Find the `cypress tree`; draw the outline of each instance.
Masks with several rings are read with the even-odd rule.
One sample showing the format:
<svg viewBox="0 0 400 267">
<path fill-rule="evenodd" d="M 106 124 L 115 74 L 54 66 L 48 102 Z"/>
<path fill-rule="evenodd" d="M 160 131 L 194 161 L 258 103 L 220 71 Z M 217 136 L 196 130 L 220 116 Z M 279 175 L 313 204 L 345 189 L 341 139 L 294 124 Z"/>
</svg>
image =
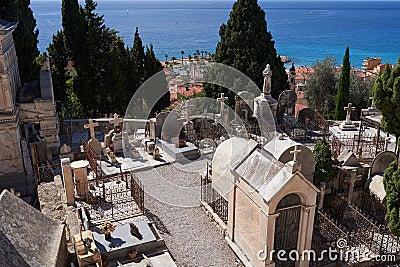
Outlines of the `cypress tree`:
<svg viewBox="0 0 400 267">
<path fill-rule="evenodd" d="M 66 92 L 65 88 L 66 82 L 66 70 L 68 54 L 67 50 L 65 48 L 63 31 L 58 31 L 52 38 L 52 42 L 47 49 L 49 53 L 49 59 L 50 57 L 52 75 L 54 95 L 55 99 L 64 103 L 66 99 Z"/>
<path fill-rule="evenodd" d="M 36 21 L 33 15 L 33 13 L 30 7 L 30 0 L 0 0 L 0 19 L 2 19 L 11 22 L 18 22 L 18 26 L 13 33 L 13 38 L 15 43 L 15 47 L 18 60 L 19 71 L 22 84 L 35 79 L 39 78 L 39 67 L 36 62 L 36 58 L 40 55 L 37 47 L 38 41 L 38 36 L 39 32 L 36 28 Z"/>
<path fill-rule="evenodd" d="M 145 75 L 145 80 L 150 78 L 154 79 L 153 85 L 158 89 L 157 91 L 161 92 L 165 91 L 168 93 L 163 94 L 161 97 L 152 108 L 150 115 L 153 115 L 161 111 L 166 108 L 170 106 L 170 94 L 168 90 L 167 91 L 168 85 L 164 72 L 159 72 L 163 70 L 162 64 L 160 62 L 155 56 L 152 43 L 150 47 L 146 46 L 146 50 L 144 63 Z M 156 74 L 156 76 L 152 76 Z M 159 97 L 158 95 L 155 97 Z"/>
<path fill-rule="evenodd" d="M 349 51 L 349 47 L 347 47 L 346 50 L 343 60 L 343 61 L 338 87 L 338 91 L 335 98 L 336 102 L 335 115 L 335 119 L 338 120 L 342 120 L 345 118 L 346 114 L 344 107 L 348 105 L 349 100 L 350 82 L 350 68 Z"/>
<path fill-rule="evenodd" d="M 137 27 L 134 36 L 133 46 L 130 52 L 130 76 L 128 92 L 129 93 L 128 97 L 129 101 L 131 98 L 142 84 L 144 80 L 145 74 L 144 64 L 145 56 L 144 49 L 141 38 L 138 31 Z M 136 98 L 137 104 L 138 114 L 143 114 L 143 106 L 142 95 L 136 95 L 137 99 Z"/>
<path fill-rule="evenodd" d="M 282 91 L 289 88 L 284 65 L 277 54 L 271 34 L 267 29 L 267 23 L 265 19 L 265 13 L 258 4 L 256 0 L 237 0 L 233 5 L 229 20 L 220 27 L 219 33 L 221 38 L 216 48 L 215 61 L 222 63 L 237 69 L 245 74 L 256 83 L 258 87 L 262 90 L 263 82 L 263 77 L 262 73 L 265 68 L 266 64 L 270 64 L 273 73 L 272 80 L 272 94 L 276 99 Z M 205 89 L 208 97 L 217 98 L 222 91 L 230 97 L 228 102 L 230 106 L 233 106 L 233 99 L 226 89 L 215 86 L 206 85 Z"/>
<path fill-rule="evenodd" d="M 133 73 L 132 73 L 134 80 L 133 88 L 135 92 L 136 91 L 144 81 L 143 76 L 144 78 L 145 72 L 144 66 L 145 58 L 144 47 L 140 36 L 138 30 L 137 26 L 134 37 L 134 39 L 133 46 L 131 50 L 132 65 L 133 69 L 132 68 Z"/>
<path fill-rule="evenodd" d="M 387 132 L 395 135 L 397 146 L 399 145 L 400 129 L 400 58 L 397 66 L 392 70 L 390 65 L 386 64 L 384 72 L 376 79 L 373 89 L 373 97 L 375 105 L 380 111 L 382 115 L 381 123 L 381 127 Z M 393 162 L 385 172 L 383 181 L 386 193 L 387 209 L 386 220 L 390 229 L 395 235 L 400 236 L 400 216 L 399 212 L 400 208 L 400 171 L 397 162 Z"/>
<path fill-rule="evenodd" d="M 70 54 L 71 57 L 76 61 L 78 67 L 79 63 L 78 59 L 82 56 L 86 40 L 85 35 L 85 19 L 83 11 L 77 0 L 62 0 L 62 24 L 64 37 L 65 47 Z"/>
<path fill-rule="evenodd" d="M 398 169 L 397 162 L 392 162 L 389 166 L 384 173 L 384 177 L 383 181 L 386 194 L 386 200 L 387 212 L 385 218 L 389 228 L 394 235 L 400 236 L 400 212 L 399 214 L 400 208 L 399 201 L 400 189 L 399 191 L 400 185 L 400 169 Z"/>
</svg>

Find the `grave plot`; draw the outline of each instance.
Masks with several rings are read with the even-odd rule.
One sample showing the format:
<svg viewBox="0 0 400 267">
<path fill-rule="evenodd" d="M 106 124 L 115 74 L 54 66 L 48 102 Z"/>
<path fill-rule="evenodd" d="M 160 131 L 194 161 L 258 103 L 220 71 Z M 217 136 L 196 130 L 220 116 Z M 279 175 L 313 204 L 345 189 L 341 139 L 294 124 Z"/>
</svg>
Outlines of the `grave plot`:
<svg viewBox="0 0 400 267">
<path fill-rule="evenodd" d="M 394 255 L 397 259 L 400 255 L 400 238 L 393 235 L 385 224 L 380 224 L 371 220 L 368 215 L 364 214 L 361 210 L 348 204 L 345 199 L 338 195 L 333 195 L 331 202 L 335 204 L 325 210 L 318 211 L 316 217 L 314 227 L 312 246 L 318 256 L 324 250 L 331 248 L 338 249 L 340 253 L 348 253 L 352 251 L 354 255 L 360 255 L 360 257 L 352 257 L 340 259 L 348 264 L 358 263 L 362 261 L 369 261 L 380 255 Z M 314 262 L 309 266 L 323 266 L 328 263 L 334 263 L 326 257 L 322 261 Z M 344 247 L 338 247 L 338 242 L 343 242 Z M 363 255 L 369 255 L 370 259 L 362 258 Z"/>
<path fill-rule="evenodd" d="M 79 208 L 83 207 L 87 213 L 89 221 L 94 225 L 107 220 L 117 220 L 142 215 L 144 208 L 144 192 L 143 187 L 139 180 L 130 173 L 128 172 L 106 176 L 92 180 L 87 183 L 75 183 L 76 192 L 80 197 L 77 201 L 77 207 Z"/>
</svg>

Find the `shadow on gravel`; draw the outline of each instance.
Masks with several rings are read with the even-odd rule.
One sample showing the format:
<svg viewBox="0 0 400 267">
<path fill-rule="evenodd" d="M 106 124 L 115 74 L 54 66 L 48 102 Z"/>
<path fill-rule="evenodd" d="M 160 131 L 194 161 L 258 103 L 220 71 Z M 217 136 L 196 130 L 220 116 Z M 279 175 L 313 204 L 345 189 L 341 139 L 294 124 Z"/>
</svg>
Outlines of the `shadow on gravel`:
<svg viewBox="0 0 400 267">
<path fill-rule="evenodd" d="M 154 214 L 149 210 L 146 208 L 145 207 L 144 214 L 149 220 L 155 224 L 157 228 L 162 234 L 166 234 L 171 235 L 170 231 L 167 228 L 163 223 L 158 216 Z"/>
</svg>

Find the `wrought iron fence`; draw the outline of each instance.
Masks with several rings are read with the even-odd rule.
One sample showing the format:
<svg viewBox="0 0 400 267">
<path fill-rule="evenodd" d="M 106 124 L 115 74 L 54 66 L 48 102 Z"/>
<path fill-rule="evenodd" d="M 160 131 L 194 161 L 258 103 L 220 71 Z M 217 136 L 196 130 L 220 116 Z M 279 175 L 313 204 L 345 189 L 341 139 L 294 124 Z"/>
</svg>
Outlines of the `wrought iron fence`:
<svg viewBox="0 0 400 267">
<path fill-rule="evenodd" d="M 362 132 L 362 136 L 357 135 L 351 136 L 346 135 L 336 136 L 332 136 L 332 152 L 338 155 L 345 151 L 351 151 L 357 154 L 361 154 L 362 158 L 366 161 L 370 161 L 380 152 L 384 150 L 384 142 L 385 144 L 384 138 L 373 135 L 369 135 Z"/>
<path fill-rule="evenodd" d="M 356 205 L 362 210 L 364 214 L 368 214 L 371 219 L 379 224 L 385 225 L 386 223 L 385 217 L 387 210 L 386 205 L 383 203 L 381 201 L 377 196 L 371 193 L 364 190 L 363 190 L 358 202 L 356 202 Z"/>
<path fill-rule="evenodd" d="M 393 235 L 385 224 L 380 224 L 371 220 L 369 215 L 364 214 L 362 210 L 355 206 L 349 205 L 343 197 L 333 194 L 331 201 L 334 205 L 329 209 L 327 211 L 333 219 L 338 227 L 348 235 L 347 240 L 349 246 L 356 247 L 363 251 L 371 251 L 377 254 L 383 254 L 394 253 L 400 256 L 400 238 Z"/>
<path fill-rule="evenodd" d="M 51 164 L 47 162 L 47 163 L 38 164 L 35 166 L 35 170 L 36 182 L 37 185 L 43 182 L 47 183 L 50 182 L 54 181 L 54 176 L 58 175 L 62 175 L 61 164 L 59 163 L 51 163 Z"/>
<path fill-rule="evenodd" d="M 96 179 L 98 179 L 102 177 L 103 175 L 103 173 L 101 169 L 98 165 L 97 161 L 98 159 L 96 154 L 83 137 L 81 137 L 81 140 L 86 158 L 93 173 L 93 177 Z"/>
<path fill-rule="evenodd" d="M 202 201 L 208 204 L 212 209 L 220 218 L 225 224 L 228 222 L 228 203 L 212 186 L 211 180 L 210 180 L 208 176 L 203 177 L 202 175 L 201 178 L 201 201 Z"/>
<path fill-rule="evenodd" d="M 122 219 L 144 214 L 144 189 L 141 182 L 129 172 L 125 172 L 106 176 L 90 181 L 86 184 L 76 183 L 77 193 L 84 190 L 85 194 L 80 194 L 77 203 L 77 207 L 83 207 L 88 213 L 90 222 L 95 224 L 110 219 Z"/>
</svg>

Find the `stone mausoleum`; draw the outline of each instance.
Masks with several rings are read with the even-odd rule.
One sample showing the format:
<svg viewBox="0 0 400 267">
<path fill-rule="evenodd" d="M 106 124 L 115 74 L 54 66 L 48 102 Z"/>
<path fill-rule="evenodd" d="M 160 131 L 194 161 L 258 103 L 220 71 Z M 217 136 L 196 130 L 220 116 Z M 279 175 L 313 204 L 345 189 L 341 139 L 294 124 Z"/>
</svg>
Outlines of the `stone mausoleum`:
<svg viewBox="0 0 400 267">
<path fill-rule="evenodd" d="M 300 253 L 311 249 L 311 245 L 318 190 L 313 183 L 313 174 L 315 166 L 315 160 L 310 150 L 305 146 L 281 137 L 272 140 L 260 149 L 254 140 L 233 137 L 218 146 L 214 155 L 212 166 L 212 186 L 223 197 L 228 201 L 227 241 L 232 248 L 241 258 L 243 262 L 248 262 L 250 266 L 308 266 L 308 261 L 292 262 L 282 262 L 275 257 L 278 251 L 283 250 L 287 253 L 294 250 Z"/>
<path fill-rule="evenodd" d="M 17 27 L 17 23 L 0 20 L 0 140 L 2 147 L 0 150 L 0 176 L 11 174 L 32 175 L 32 164 L 30 147 L 32 143 L 45 142 L 43 153 L 51 161 L 53 156 L 57 153 L 59 145 L 58 129 L 50 67 L 48 59 L 46 59 L 40 72 L 40 80 L 30 82 L 22 86 L 20 80 L 17 57 L 12 34 Z"/>
</svg>

